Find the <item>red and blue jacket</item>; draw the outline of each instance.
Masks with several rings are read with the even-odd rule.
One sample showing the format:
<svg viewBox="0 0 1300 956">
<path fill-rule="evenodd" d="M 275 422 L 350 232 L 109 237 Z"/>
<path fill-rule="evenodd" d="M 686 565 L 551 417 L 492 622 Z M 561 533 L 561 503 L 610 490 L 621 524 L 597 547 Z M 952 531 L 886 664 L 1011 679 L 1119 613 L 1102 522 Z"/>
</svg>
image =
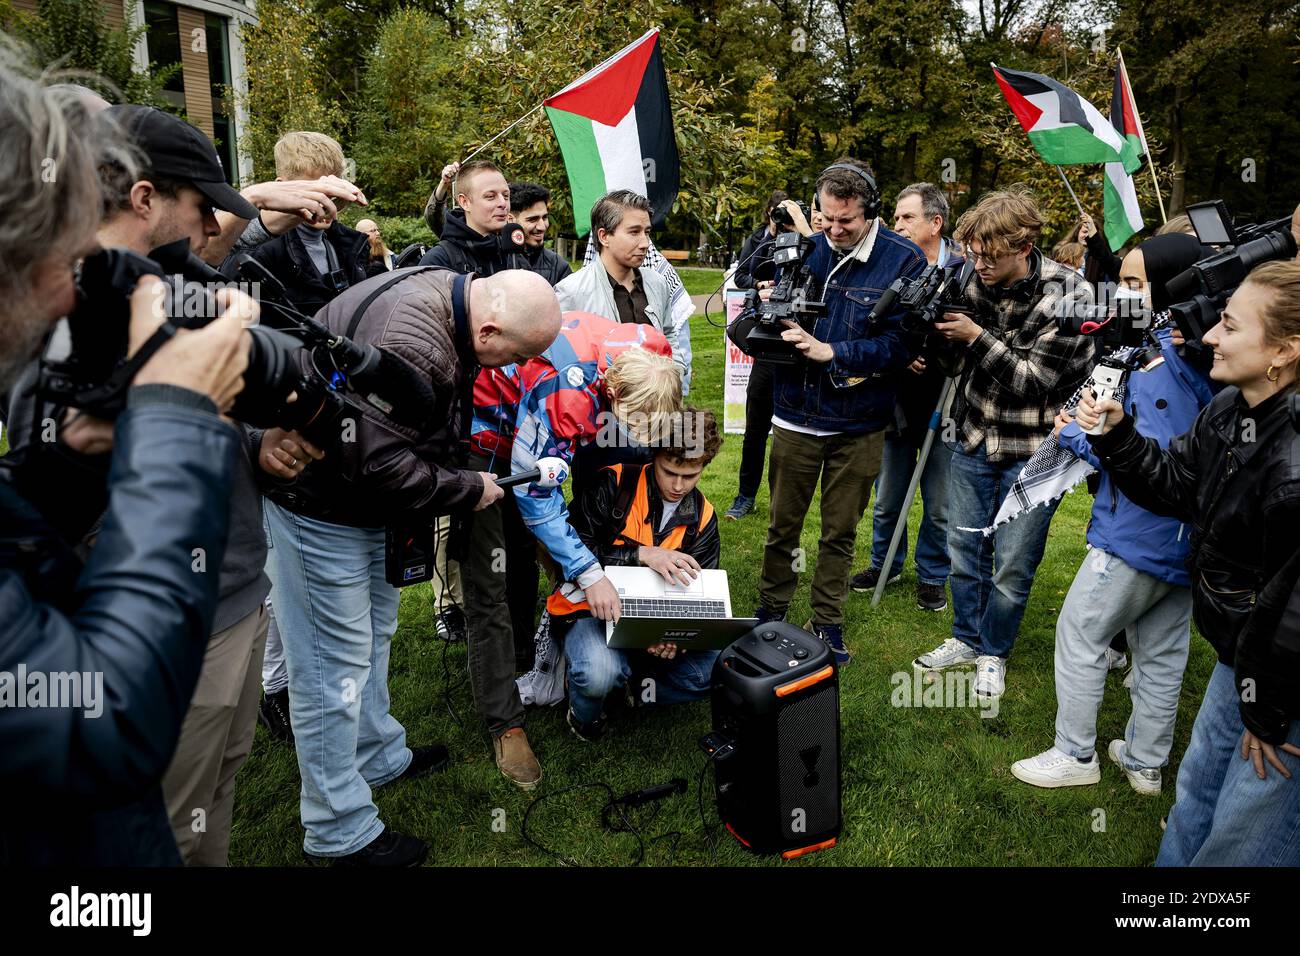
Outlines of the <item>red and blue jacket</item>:
<svg viewBox="0 0 1300 956">
<path fill-rule="evenodd" d="M 469 443 L 471 452 L 488 458 L 488 470 L 500 475 L 509 469 L 520 396 L 520 366 L 513 363 L 502 367 L 481 369 L 474 382 L 472 399 L 473 405 Z"/>
<path fill-rule="evenodd" d="M 590 313 L 566 312 L 559 336 L 547 351 L 517 368 L 519 388 L 510 473 L 519 473 L 534 468 L 539 457 L 558 457 L 571 464 L 576 449 L 597 439 L 603 429 L 610 434 L 613 421 L 604 384 L 605 373 L 619 355 L 631 348 L 645 348 L 664 356 L 672 356 L 667 338 L 652 326 L 643 324 L 621 324 Z M 514 488 L 524 522 L 561 568 L 564 579 L 587 587 L 594 580 L 579 580 L 600 564 L 569 523 L 567 507 L 561 489 L 545 489 L 532 483 Z"/>
</svg>

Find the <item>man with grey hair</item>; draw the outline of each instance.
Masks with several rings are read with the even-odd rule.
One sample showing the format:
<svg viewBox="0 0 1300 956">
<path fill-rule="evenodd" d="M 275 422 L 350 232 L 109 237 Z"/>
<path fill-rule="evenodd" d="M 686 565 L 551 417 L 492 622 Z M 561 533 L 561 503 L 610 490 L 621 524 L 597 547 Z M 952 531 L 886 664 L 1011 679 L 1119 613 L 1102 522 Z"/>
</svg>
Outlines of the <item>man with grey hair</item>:
<svg viewBox="0 0 1300 956">
<path fill-rule="evenodd" d="M 95 547 L 84 567 L 51 519 L 64 500 L 88 492 L 85 473 L 70 467 L 32 478 L 20 467 L 0 479 L 0 653 L 0 674 L 102 675 L 102 714 L 75 707 L 14 706 L 7 696 L 0 705 L 0 783 L 11 822 L 0 823 L 0 865 L 164 865 L 180 863 L 158 788 L 200 674 L 217 598 L 217 576 L 193 572 L 195 554 L 220 563 L 227 538 L 227 501 L 238 434 L 217 416 L 229 408 L 241 387 L 249 346 L 244 324 L 257 318 L 256 303 L 231 289 L 216 296 L 223 313 L 201 330 L 178 330 L 136 372 L 114 427 L 106 511 Z M 0 196 L 10 228 L 0 229 L 0 391 L 8 387 L 56 321 L 75 307 L 75 262 L 93 253 L 101 203 L 97 166 L 106 160 L 129 166 L 135 161 L 116 128 L 89 113 L 75 91 L 46 89 L 4 40 L 0 42 Z M 137 284 L 129 299 L 129 340 L 138 343 L 152 338 L 162 320 L 154 314 L 158 280 L 148 276 Z M 60 438 L 79 451 L 84 433 L 66 422 Z"/>
<path fill-rule="evenodd" d="M 650 246 L 651 206 L 646 197 L 630 190 L 615 190 L 600 198 L 591 209 L 591 231 L 599 247 L 599 255 L 593 262 L 561 281 L 555 288 L 563 311 L 585 311 L 622 323 L 650 324 L 663 333 L 669 343 L 684 380 L 688 377 L 687 349 L 682 346 L 679 324 L 673 318 L 667 280 L 644 264 Z"/>
<path fill-rule="evenodd" d="M 852 578 L 852 589 L 860 592 L 875 591 L 896 524 L 910 508 L 910 502 L 904 500 L 931 417 L 943 387 L 944 376 L 928 352 L 943 345 L 926 340 L 918 357 L 904 370 L 894 375 L 897 391 L 894 426 L 887 431 L 873 507 L 871 564 Z M 939 612 L 947 608 L 946 585 L 950 567 L 947 548 L 949 452 L 940 444 L 932 449 L 922 474 L 920 487 L 924 510 L 916 542 L 915 561 L 917 574 L 916 605 L 922 610 Z M 897 197 L 894 218 L 895 231 L 919 245 L 929 264 L 947 267 L 965 262 L 956 246 L 943 234 L 950 218 L 949 204 L 941 189 L 933 183 L 923 182 L 906 186 Z M 905 529 L 887 576 L 891 582 L 901 576 L 907 552 L 907 533 Z"/>
</svg>

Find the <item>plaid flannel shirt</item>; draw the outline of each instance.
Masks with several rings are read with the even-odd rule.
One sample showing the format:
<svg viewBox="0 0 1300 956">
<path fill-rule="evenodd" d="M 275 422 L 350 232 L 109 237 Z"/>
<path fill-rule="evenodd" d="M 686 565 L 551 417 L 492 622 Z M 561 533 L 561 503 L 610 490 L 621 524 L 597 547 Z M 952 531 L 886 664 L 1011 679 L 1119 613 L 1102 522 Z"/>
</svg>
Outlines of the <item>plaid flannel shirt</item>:
<svg viewBox="0 0 1300 956">
<path fill-rule="evenodd" d="M 973 273 L 964 292 L 983 330 L 965 351 L 962 375 L 953 412 L 959 444 L 966 453 L 973 453 L 983 441 L 987 460 L 1001 463 L 1029 458 L 1052 431 L 1055 415 L 1089 374 L 1095 362 L 1095 347 L 1091 337 L 1058 332 L 1055 319 L 1078 305 L 1091 305 L 1094 300 L 1093 289 L 1075 271 L 1043 256 L 1037 248 L 1031 252 L 1029 275 L 1008 288 L 989 290 Z"/>
</svg>

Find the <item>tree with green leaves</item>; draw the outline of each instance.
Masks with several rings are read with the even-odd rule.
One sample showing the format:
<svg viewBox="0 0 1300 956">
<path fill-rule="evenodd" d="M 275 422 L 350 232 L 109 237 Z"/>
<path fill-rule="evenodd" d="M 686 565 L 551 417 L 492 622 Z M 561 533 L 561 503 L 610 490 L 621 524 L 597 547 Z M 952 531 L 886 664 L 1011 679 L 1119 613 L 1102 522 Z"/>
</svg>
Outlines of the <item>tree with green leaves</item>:
<svg viewBox="0 0 1300 956">
<path fill-rule="evenodd" d="M 457 88 L 460 75 L 457 50 L 444 21 L 418 8 L 406 7 L 393 14 L 380 25 L 375 47 L 366 65 L 361 95 L 354 115 L 357 176 L 376 210 L 397 214 L 416 215 L 422 208 L 443 165 L 457 155 L 471 135 L 466 120 L 467 110 Z"/>
<path fill-rule="evenodd" d="M 137 70 L 133 51 L 144 39 L 147 27 L 127 21 L 124 27 L 111 27 L 106 23 L 104 7 L 99 0 L 38 0 L 35 14 L 20 13 L 7 4 L 0 8 L 0 25 L 31 46 L 36 61 L 44 67 L 76 72 L 78 82 L 99 92 L 112 102 L 127 102 L 168 108 L 161 92 L 165 85 L 180 69 L 179 63 L 161 67 L 151 63 L 146 71 Z"/>
<path fill-rule="evenodd" d="M 245 25 L 241 28 L 247 66 L 248 95 L 241 98 L 233 90 L 227 93 L 227 100 L 241 99 L 249 117 L 243 140 L 252 156 L 255 182 L 275 178 L 273 146 L 282 133 L 298 130 L 314 131 L 334 135 L 341 124 L 341 110 L 321 94 L 326 66 L 318 55 L 319 33 L 307 7 L 298 0 L 259 0 L 257 7 L 259 21 L 256 26 Z"/>
</svg>

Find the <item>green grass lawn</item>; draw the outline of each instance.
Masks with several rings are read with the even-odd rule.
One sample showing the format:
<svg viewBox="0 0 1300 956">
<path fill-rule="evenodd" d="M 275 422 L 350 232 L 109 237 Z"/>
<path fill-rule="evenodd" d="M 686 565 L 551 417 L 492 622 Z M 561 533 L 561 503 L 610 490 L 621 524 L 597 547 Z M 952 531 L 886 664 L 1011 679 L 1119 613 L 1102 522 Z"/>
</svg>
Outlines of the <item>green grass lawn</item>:
<svg viewBox="0 0 1300 956">
<path fill-rule="evenodd" d="M 1118 675 L 1110 676 L 1099 720 L 1102 783 L 1092 787 L 1040 791 L 1012 778 L 1009 765 L 1052 744 L 1054 718 L 1053 641 L 1056 615 L 1084 552 L 1084 526 L 1092 499 L 1083 492 L 1068 495 L 1058 511 L 1007 676 L 1007 690 L 996 718 L 982 718 L 978 709 L 915 709 L 891 707 L 891 674 L 910 671 L 910 659 L 950 635 L 951 611 L 934 615 L 915 609 L 912 563 L 875 610 L 867 595 L 851 595 L 846 606 L 846 636 L 855 658 L 841 674 L 843 830 L 840 846 L 788 865 L 1150 865 L 1161 840 L 1160 820 L 1174 800 L 1174 775 L 1214 659 L 1207 643 L 1194 636 L 1173 752 L 1160 798 L 1139 797 L 1104 754 L 1107 741 L 1122 735 L 1130 706 Z M 706 841 L 693 789 L 703 760 L 695 741 L 710 728 L 708 703 L 622 714 L 599 744 L 586 745 L 568 734 L 561 707 L 530 712 L 527 730 L 545 770 L 542 785 L 532 796 L 517 790 L 496 771 L 486 734 L 472 713 L 464 645 L 447 648 L 434 636 L 427 585 L 404 590 L 390 673 L 392 708 L 414 745 L 445 741 L 453 753 L 453 766 L 443 774 L 386 788 L 376 796 L 383 820 L 392 827 L 429 840 L 431 865 L 549 865 L 556 861 L 524 843 L 520 828 L 532 800 L 577 784 L 604 781 L 618 794 L 685 776 L 693 790 L 643 812 L 647 839 L 646 863 L 758 865 L 775 862 L 749 855 L 728 837 Z M 299 865 L 302 833 L 298 819 L 298 772 L 292 749 L 274 743 L 260 726 L 253 752 L 239 777 L 231 862 L 238 865 Z M 626 865 L 636 857 L 635 838 L 602 832 L 599 816 L 605 793 L 589 788 L 556 795 L 531 815 L 528 832 L 543 843 L 587 865 Z M 723 555 L 737 612 L 747 613 L 755 599 L 768 504 L 764 486 L 757 514 L 738 523 L 722 522 Z M 721 413 L 722 397 L 722 334 L 699 317 L 694 320 L 695 383 L 691 398 Z M 725 509 L 734 495 L 741 436 L 729 436 L 701 485 L 717 508 Z M 819 528 L 815 502 L 802 537 L 812 564 Z M 789 617 L 799 623 L 808 618 L 807 572 Z M 443 701 L 444 663 L 462 726 L 453 721 Z M 869 549 L 869 520 L 859 532 L 856 568 L 864 565 Z"/>
<path fill-rule="evenodd" d="M 676 270 L 681 278 L 688 294 L 692 295 L 707 294 L 716 290 L 722 282 L 723 276 L 723 270 L 719 269 L 678 266 Z"/>
</svg>

